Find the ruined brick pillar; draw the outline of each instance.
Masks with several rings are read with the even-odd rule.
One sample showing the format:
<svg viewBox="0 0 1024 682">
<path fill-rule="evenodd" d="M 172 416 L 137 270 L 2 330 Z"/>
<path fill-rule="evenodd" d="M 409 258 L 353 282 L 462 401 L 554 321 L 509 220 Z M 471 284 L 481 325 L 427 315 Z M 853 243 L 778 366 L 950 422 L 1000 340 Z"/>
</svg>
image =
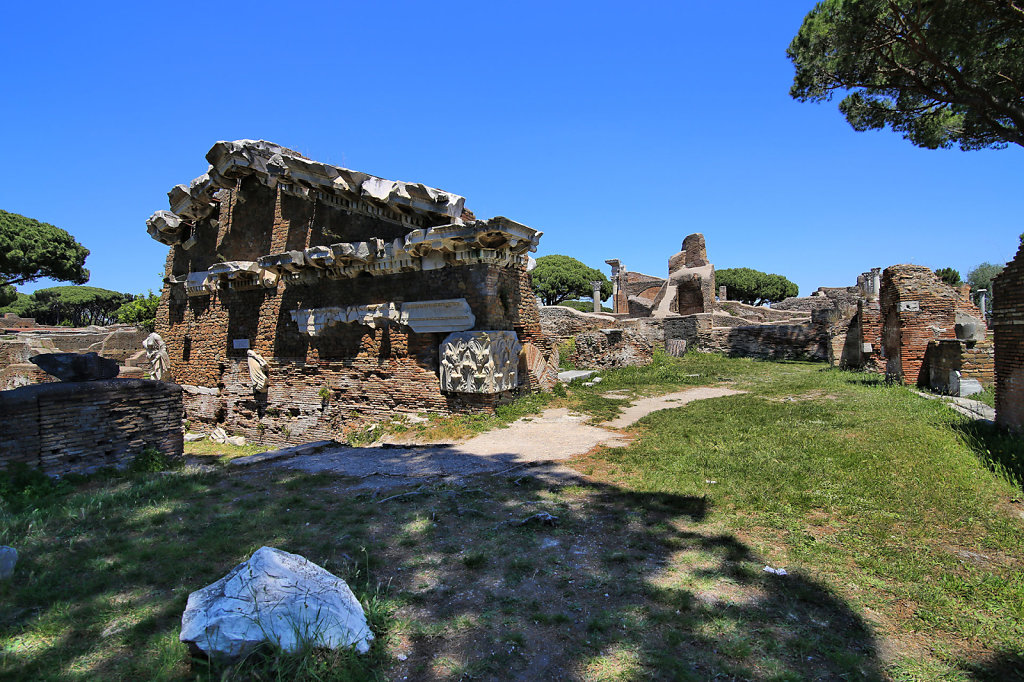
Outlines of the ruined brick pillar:
<svg viewBox="0 0 1024 682">
<path fill-rule="evenodd" d="M 994 330 L 996 398 L 996 423 L 1016 432 L 1024 432 L 1024 245 L 1022 245 L 1015 257 L 993 281 L 992 326 Z"/>
<path fill-rule="evenodd" d="M 928 344 L 933 341 L 956 338 L 955 327 L 957 300 L 955 291 L 939 279 L 931 269 L 923 266 L 905 264 L 887 267 L 881 276 L 880 297 L 880 310 L 883 323 L 882 340 L 886 361 L 886 380 L 911 385 L 927 385 L 928 375 L 925 360 Z"/>
</svg>

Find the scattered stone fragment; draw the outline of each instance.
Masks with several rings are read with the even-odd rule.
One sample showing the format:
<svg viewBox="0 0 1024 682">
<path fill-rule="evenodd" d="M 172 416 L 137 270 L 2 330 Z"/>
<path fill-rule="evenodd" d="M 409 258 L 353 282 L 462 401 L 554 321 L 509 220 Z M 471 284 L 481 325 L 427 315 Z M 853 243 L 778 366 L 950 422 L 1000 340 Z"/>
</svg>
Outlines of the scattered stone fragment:
<svg viewBox="0 0 1024 682">
<path fill-rule="evenodd" d="M 299 555 L 268 547 L 263 547 L 217 582 L 190 594 L 182 620 L 181 641 L 213 659 L 231 660 L 244 656 L 264 642 L 270 642 L 289 652 L 297 651 L 307 644 L 331 649 L 352 646 L 360 653 L 367 653 L 373 638 L 361 606 L 345 581 Z"/>
<path fill-rule="evenodd" d="M 580 379 L 588 379 L 596 373 L 595 371 L 587 370 L 569 370 L 558 373 L 558 381 L 565 383 L 570 383 L 575 380 Z"/>
<path fill-rule="evenodd" d="M 520 526 L 525 526 L 534 523 L 541 525 L 554 526 L 558 524 L 558 517 L 554 516 L 547 512 L 539 512 L 520 521 L 512 523 L 513 525 Z"/>
<path fill-rule="evenodd" d="M 226 438 L 225 443 L 230 445 L 237 446 L 242 446 L 246 445 L 246 439 L 242 436 L 230 436 Z"/>
<path fill-rule="evenodd" d="M 784 576 L 788 575 L 787 570 L 780 568 L 774 568 L 767 565 L 763 567 L 763 572 L 765 572 L 780 576 Z"/>
<path fill-rule="evenodd" d="M 223 443 L 227 442 L 228 436 L 224 429 L 220 427 L 215 427 L 211 432 L 209 437 L 212 442 L 219 443 Z"/>
<path fill-rule="evenodd" d="M 196 442 L 204 440 L 206 436 L 202 434 L 192 433 L 185 433 L 184 436 L 184 442 Z"/>
<path fill-rule="evenodd" d="M 29 360 L 48 373 L 66 382 L 78 382 L 110 379 L 118 376 L 119 366 L 115 360 L 102 357 L 93 351 L 85 354 L 71 353 L 45 353 L 32 356 Z"/>
<path fill-rule="evenodd" d="M 5 580 L 11 577 L 18 559 L 18 553 L 15 548 L 8 546 L 0 546 L 0 580 Z"/>
</svg>

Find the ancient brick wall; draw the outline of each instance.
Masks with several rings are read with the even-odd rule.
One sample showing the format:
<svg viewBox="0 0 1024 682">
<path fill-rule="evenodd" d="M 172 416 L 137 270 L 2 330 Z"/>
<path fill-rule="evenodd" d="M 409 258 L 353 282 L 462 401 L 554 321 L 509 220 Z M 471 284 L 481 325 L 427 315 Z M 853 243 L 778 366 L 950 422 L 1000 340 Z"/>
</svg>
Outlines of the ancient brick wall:
<svg viewBox="0 0 1024 682">
<path fill-rule="evenodd" d="M 886 360 L 886 379 L 910 385 L 927 385 L 929 378 L 924 362 L 928 344 L 933 341 L 955 338 L 955 314 L 958 298 L 955 291 L 943 282 L 928 267 L 913 265 L 897 265 L 884 269 L 881 282 L 880 307 L 883 320 L 883 343 Z"/>
<path fill-rule="evenodd" d="M 995 382 L 995 347 L 992 339 L 988 338 L 983 341 L 962 343 L 961 365 L 960 370 L 964 377 L 977 379 L 984 386 L 992 386 Z"/>
<path fill-rule="evenodd" d="M 975 379 L 985 386 L 994 385 L 994 345 L 990 339 L 977 342 L 954 340 L 931 341 L 926 352 L 925 364 L 928 372 L 928 386 L 934 390 L 956 393 L 954 383 L 950 376 L 952 372 L 959 372 L 961 379 Z"/>
<path fill-rule="evenodd" d="M 472 265 L 430 271 L 343 280 L 324 279 L 313 286 L 280 284 L 276 289 L 219 292 L 211 297 L 194 297 L 162 305 L 156 328 L 165 340 L 171 361 L 171 379 L 181 384 L 217 389 L 216 399 L 205 393 L 185 395 L 186 413 L 196 426 L 219 424 L 230 432 L 243 434 L 249 439 L 274 444 L 332 438 L 342 433 L 345 422 L 355 415 L 381 417 L 397 412 L 427 412 L 477 411 L 492 408 L 499 398 L 448 395 L 440 393 L 438 348 L 448 333 L 418 334 L 399 324 L 383 324 L 375 328 L 354 324 L 333 325 L 314 338 L 301 333 L 289 313 L 294 309 L 323 307 L 353 301 L 368 303 L 465 298 L 476 316 L 475 330 L 515 329 L 522 343 L 531 342 L 549 353 L 552 345 L 543 333 L 528 276 L 522 269 Z M 233 348 L 235 339 L 243 339 L 269 363 L 267 394 L 253 395 L 244 349 Z"/>
<path fill-rule="evenodd" d="M 858 303 L 858 312 L 853 324 L 856 328 L 860 350 L 858 366 L 864 369 L 884 374 L 885 368 L 882 340 L 883 324 L 879 302 L 863 300 Z M 864 344 L 870 344 L 870 350 L 865 350 Z"/>
<path fill-rule="evenodd" d="M 149 446 L 168 456 L 180 456 L 183 451 L 181 388 L 173 384 L 137 379 L 113 379 L 104 381 L 37 384 L 0 393 L 0 414 L 4 414 L 4 427 L 0 441 L 0 468 L 5 468 L 13 462 L 22 462 L 50 474 L 89 473 L 103 467 L 125 466 Z"/>
<path fill-rule="evenodd" d="M 563 306 L 542 306 L 539 311 L 540 322 L 544 335 L 552 339 L 553 343 L 559 344 L 583 332 L 606 328 L 613 328 L 618 326 L 618 321 L 609 315 L 590 313 L 585 313 Z"/>
<path fill-rule="evenodd" d="M 700 350 L 723 353 L 732 356 L 779 360 L 786 359 L 799 359 L 817 361 L 827 361 L 829 357 L 828 341 L 820 326 L 807 324 L 803 325 L 766 324 L 725 328 L 715 327 L 698 333 L 698 346 Z"/>
<path fill-rule="evenodd" d="M 0 319 L 0 328 L 5 328 L 9 329 L 16 328 L 31 328 L 35 326 L 35 318 L 22 318 L 14 313 L 5 313 Z"/>
<path fill-rule="evenodd" d="M 994 343 L 994 357 L 996 423 L 1017 432 L 1024 432 L 1024 246 L 1021 246 L 1015 257 L 993 281 L 992 323 Z"/>
</svg>

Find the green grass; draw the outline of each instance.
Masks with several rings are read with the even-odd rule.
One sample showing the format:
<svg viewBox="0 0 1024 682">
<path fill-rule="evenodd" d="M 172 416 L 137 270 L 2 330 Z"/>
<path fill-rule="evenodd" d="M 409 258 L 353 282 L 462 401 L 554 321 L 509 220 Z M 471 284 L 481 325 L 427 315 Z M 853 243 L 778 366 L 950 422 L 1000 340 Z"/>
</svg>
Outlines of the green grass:
<svg viewBox="0 0 1024 682">
<path fill-rule="evenodd" d="M 0 544 L 16 546 L 22 556 L 13 579 L 0 584 L 0 678 L 34 680 L 151 679 L 694 679 L 779 679 L 1010 680 L 1024 678 L 1024 448 L 1021 441 L 869 375 L 834 371 L 815 364 L 760 362 L 699 354 L 677 359 L 658 354 L 651 366 L 604 372 L 597 386 L 571 385 L 563 397 L 537 396 L 503 407 L 496 416 L 431 420 L 424 432 L 475 433 L 555 405 L 572 406 L 603 420 L 616 412 L 627 396 L 653 395 L 700 385 L 725 385 L 747 392 L 650 414 L 638 424 L 630 447 L 597 451 L 572 463 L 593 482 L 553 487 L 530 479 L 481 476 L 467 485 L 425 481 L 416 494 L 391 500 L 349 487 L 349 479 L 270 468 L 191 467 L 152 473 L 162 462 L 142 459 L 134 470 L 54 482 L 24 470 L 0 475 Z M 368 656 L 313 650 L 290 656 L 267 648 L 227 669 L 191 659 L 177 637 L 187 594 L 217 579 L 264 544 L 302 554 L 347 580 L 366 608 L 377 638 Z M 540 510 L 560 517 L 557 527 L 510 526 Z M 785 578 L 762 572 L 765 564 L 789 570 Z"/>
</svg>

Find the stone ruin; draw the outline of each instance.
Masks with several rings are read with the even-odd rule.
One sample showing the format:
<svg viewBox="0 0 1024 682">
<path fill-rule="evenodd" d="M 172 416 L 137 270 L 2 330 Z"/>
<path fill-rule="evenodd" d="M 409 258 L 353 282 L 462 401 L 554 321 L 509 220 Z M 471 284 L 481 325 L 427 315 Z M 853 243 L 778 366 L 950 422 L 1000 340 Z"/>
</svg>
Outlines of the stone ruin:
<svg viewBox="0 0 1024 682">
<path fill-rule="evenodd" d="M 916 265 L 894 265 L 882 272 L 879 297 L 879 312 L 881 323 L 881 358 L 875 360 L 874 368 L 880 370 L 883 361 L 887 381 L 932 388 L 957 395 L 967 395 L 993 383 L 994 345 L 987 337 L 987 329 L 982 314 L 961 292 L 945 283 L 929 268 Z M 867 365 L 875 351 L 872 343 L 862 341 L 861 365 Z M 863 339 L 863 320 L 859 332 Z"/>
<path fill-rule="evenodd" d="M 82 328 L 44 327 L 38 326 L 29 318 L 21 318 L 11 315 L 1 319 L 6 321 L 7 325 L 0 329 L 0 390 L 7 390 L 38 383 L 50 383 L 59 380 L 31 362 L 30 358 L 37 355 L 56 353 L 93 353 L 116 362 L 119 367 L 118 377 L 144 379 L 150 367 L 142 346 L 147 332 L 130 325 L 93 326 Z"/>
<path fill-rule="evenodd" d="M 268 444 L 336 437 L 354 417 L 422 412 L 486 411 L 520 391 L 550 387 L 557 380 L 557 351 L 542 332 L 527 269 L 542 233 L 501 216 L 481 221 L 465 208 L 464 197 L 420 184 L 397 182 L 315 161 L 268 141 L 217 142 L 207 154 L 208 172 L 169 191 L 170 209 L 157 211 L 146 221 L 151 236 L 170 247 L 156 325 L 168 359 L 168 379 L 183 385 L 186 415 L 195 425 L 219 426 Z"/>
<path fill-rule="evenodd" d="M 685 238 L 682 251 L 669 259 L 669 277 L 665 279 L 628 271 L 618 258 L 606 261 L 612 268 L 614 314 L 590 315 L 564 308 L 546 307 L 541 310 L 545 331 L 560 341 L 575 338 L 575 362 L 582 367 L 594 369 L 649 363 L 655 347 L 676 355 L 696 350 L 767 359 L 800 359 L 826 361 L 837 367 L 862 369 L 886 374 L 889 380 L 929 387 L 945 394 L 968 395 L 994 383 L 994 343 L 987 335 L 982 313 L 969 301 L 969 288 L 954 289 L 941 281 L 928 267 L 904 265 L 873 269 L 858 276 L 856 286 L 820 288 L 807 297 L 790 297 L 770 307 L 754 306 L 727 300 L 727 291 L 715 291 L 714 269 L 708 259 L 703 235 L 695 234 Z"/>
<path fill-rule="evenodd" d="M 1022 244 L 1014 258 L 993 281 L 992 322 L 996 350 L 994 371 L 996 382 L 995 396 L 996 420 L 998 424 L 1018 433 L 1024 433 L 1024 244 Z"/>
<path fill-rule="evenodd" d="M 563 341 L 571 337 L 575 339 L 574 361 L 581 367 L 595 369 L 650 363 L 654 348 L 665 348 L 670 354 L 679 355 L 691 349 L 778 359 L 787 358 L 828 359 L 828 347 L 825 331 L 827 316 L 812 325 L 811 312 L 803 310 L 778 310 L 725 300 L 721 290 L 716 291 L 714 266 L 708 258 L 704 235 L 697 233 L 684 238 L 681 251 L 669 258 L 667 279 L 629 271 L 619 259 L 611 260 L 614 314 L 592 315 L 557 307 L 542 307 L 541 314 L 545 332 Z"/>
<path fill-rule="evenodd" d="M 93 353 L 64 352 L 33 355 L 29 360 L 57 381 L 39 382 L 0 392 L 0 412 L 4 417 L 3 446 L 0 450 L 0 471 L 15 463 L 21 463 L 50 475 L 87 474 L 106 467 L 124 468 L 150 448 L 168 457 L 182 456 L 183 451 L 181 387 L 159 381 L 117 377 L 120 369 L 116 361 Z"/>
<path fill-rule="evenodd" d="M 715 289 L 714 266 L 708 261 L 704 236 L 698 232 L 685 237 L 680 251 L 668 259 L 668 279 L 663 279 L 640 273 L 629 272 L 617 258 L 606 261 L 612 268 L 613 297 L 614 313 L 636 317 L 648 317 L 663 318 L 672 314 L 685 315 L 712 312 L 715 306 Z"/>
</svg>

